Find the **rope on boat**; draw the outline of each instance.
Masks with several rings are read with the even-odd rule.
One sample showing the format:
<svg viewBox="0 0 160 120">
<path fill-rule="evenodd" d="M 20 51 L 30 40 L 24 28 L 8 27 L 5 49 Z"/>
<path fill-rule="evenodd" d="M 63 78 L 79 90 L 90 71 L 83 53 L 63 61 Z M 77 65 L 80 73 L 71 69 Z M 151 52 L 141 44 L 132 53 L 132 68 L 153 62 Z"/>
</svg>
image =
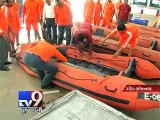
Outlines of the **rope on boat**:
<svg viewBox="0 0 160 120">
<path fill-rule="evenodd" d="M 103 58 L 95 57 L 95 59 L 100 60 L 105 60 L 114 61 L 118 61 L 125 62 L 125 60 L 119 60 L 111 59 L 107 59 Z M 76 53 L 74 57 L 77 59 L 80 59 L 78 58 L 77 57 Z M 87 60 L 82 60 L 85 61 Z M 98 60 L 97 62 L 99 62 Z"/>
<path fill-rule="evenodd" d="M 87 79 L 89 78 L 83 79 L 75 78 L 68 75 L 66 72 L 62 71 L 57 71 L 63 73 L 64 74 L 68 77 L 75 80 L 88 80 L 93 81 L 97 81 L 97 79 Z"/>
</svg>

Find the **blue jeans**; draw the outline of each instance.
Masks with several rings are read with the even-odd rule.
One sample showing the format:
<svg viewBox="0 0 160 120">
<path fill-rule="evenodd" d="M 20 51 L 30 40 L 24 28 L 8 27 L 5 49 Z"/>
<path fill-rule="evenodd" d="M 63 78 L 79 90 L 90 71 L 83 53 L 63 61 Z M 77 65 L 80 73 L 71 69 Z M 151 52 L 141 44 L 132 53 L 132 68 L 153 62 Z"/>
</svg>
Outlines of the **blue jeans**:
<svg viewBox="0 0 160 120">
<path fill-rule="evenodd" d="M 64 26 L 58 25 L 58 44 L 62 44 L 63 38 L 64 40 L 64 33 L 66 30 L 66 45 L 70 45 L 71 37 L 71 26 L 70 25 L 66 26 Z"/>
<path fill-rule="evenodd" d="M 42 83 L 41 82 L 41 87 L 46 87 L 50 85 L 51 82 L 52 84 L 52 79 L 53 81 L 54 77 L 58 70 L 58 67 L 52 63 L 47 62 L 43 61 L 40 57 L 34 54 L 30 53 L 25 53 L 24 58 L 23 56 L 23 61 L 26 65 L 27 67 L 31 67 L 37 70 L 37 72 Z M 46 72 L 46 73 L 44 72 L 45 70 Z"/>
</svg>

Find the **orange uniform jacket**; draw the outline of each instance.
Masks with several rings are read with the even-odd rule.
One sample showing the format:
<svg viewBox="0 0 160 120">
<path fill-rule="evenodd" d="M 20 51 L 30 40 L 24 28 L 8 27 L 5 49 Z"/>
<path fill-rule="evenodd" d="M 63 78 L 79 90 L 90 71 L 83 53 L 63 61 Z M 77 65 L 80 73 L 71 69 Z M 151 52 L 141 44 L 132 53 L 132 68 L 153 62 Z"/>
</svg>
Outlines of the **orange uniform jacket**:
<svg viewBox="0 0 160 120">
<path fill-rule="evenodd" d="M 102 11 L 102 3 L 101 2 L 97 2 L 95 5 L 95 12 L 94 17 L 99 18 L 100 18 L 100 14 Z"/>
<path fill-rule="evenodd" d="M 38 44 L 32 48 L 27 51 L 27 52 L 32 53 L 38 56 L 43 60 L 46 62 L 52 57 L 54 57 L 58 58 L 58 59 L 63 61 L 66 62 L 67 62 L 67 59 L 57 50 L 55 46 L 45 41 L 41 41 L 39 42 L 38 43 Z"/>
<path fill-rule="evenodd" d="M 112 17 L 114 16 L 112 16 L 115 10 L 114 5 L 112 2 L 106 2 L 104 8 L 104 18 L 112 19 L 110 18 Z"/>
<path fill-rule="evenodd" d="M 43 11 L 44 5 L 44 1 L 42 0 L 37 0 L 39 4 L 39 13 L 41 14 Z"/>
<path fill-rule="evenodd" d="M 127 33 L 131 33 L 131 38 L 129 43 L 132 45 L 130 46 L 134 48 L 137 43 L 136 39 L 138 38 L 139 33 L 138 29 L 136 25 L 126 24 L 126 32 L 121 34 L 120 32 L 120 43 L 124 44 L 124 43 L 128 42 L 126 41 L 129 37 L 129 34 Z M 114 30 L 114 31 L 110 33 L 110 36 L 114 36 L 115 34 L 119 33 L 118 30 Z"/>
<path fill-rule="evenodd" d="M 94 1 L 86 1 L 84 9 L 84 12 L 85 22 L 91 23 L 92 21 L 92 19 L 94 16 L 93 17 L 94 13 L 95 5 Z"/>
<path fill-rule="evenodd" d="M 40 15 L 39 17 L 40 14 L 39 5 L 37 1 L 38 0 L 26 0 L 23 7 L 23 20 L 26 14 L 26 19 L 25 20 L 27 21 L 30 20 L 28 21 L 33 20 L 39 20 Z"/>
<path fill-rule="evenodd" d="M 111 19 L 112 21 L 113 14 L 115 10 L 114 4 L 111 2 L 106 2 L 104 6 L 104 12 L 103 25 L 110 25 Z"/>
<path fill-rule="evenodd" d="M 136 25 L 128 24 L 124 25 L 126 26 L 126 31 L 130 32 L 132 35 L 132 37 L 139 37 L 137 36 L 138 34 L 138 29 Z M 118 33 L 118 30 L 113 30 L 115 31 L 111 32 L 110 36 L 113 36 Z M 120 34 L 120 37 L 126 38 L 127 36 L 127 34 Z"/>
<path fill-rule="evenodd" d="M 8 34 L 8 21 L 6 17 L 5 12 L 3 9 L 2 10 L 0 6 L 0 35 L 4 34 L 2 33 Z"/>
<path fill-rule="evenodd" d="M 88 4 L 89 4 L 89 0 L 86 0 L 84 5 L 84 9 L 83 13 L 84 17 L 85 17 Z"/>
<path fill-rule="evenodd" d="M 64 2 L 62 2 L 62 7 L 60 8 L 59 9 L 58 5 L 56 5 L 54 6 L 55 16 L 55 20 L 56 24 L 63 26 L 67 26 L 71 24 L 72 22 L 72 14 L 70 6 L 66 3 Z"/>
<path fill-rule="evenodd" d="M 100 23 L 101 16 L 102 8 L 102 3 L 100 2 L 96 2 L 95 7 L 94 21 L 95 22 L 98 24 Z"/>
<path fill-rule="evenodd" d="M 13 12 L 14 12 L 16 23 L 15 27 L 16 27 L 15 33 L 18 33 L 20 29 L 20 24 L 19 15 L 18 10 L 19 12 L 19 6 L 18 2 L 15 2 L 12 7 Z"/>
<path fill-rule="evenodd" d="M 8 17 L 8 22 L 13 31 L 16 32 L 16 18 L 13 10 L 12 7 L 8 7 L 7 16 L 8 14 L 7 19 Z"/>
</svg>

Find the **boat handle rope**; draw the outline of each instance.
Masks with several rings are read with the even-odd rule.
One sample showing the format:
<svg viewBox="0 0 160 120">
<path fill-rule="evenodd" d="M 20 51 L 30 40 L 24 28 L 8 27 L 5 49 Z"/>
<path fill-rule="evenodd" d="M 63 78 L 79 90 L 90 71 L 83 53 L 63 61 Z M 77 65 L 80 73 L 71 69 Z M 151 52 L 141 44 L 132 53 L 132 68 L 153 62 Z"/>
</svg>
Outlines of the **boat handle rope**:
<svg viewBox="0 0 160 120">
<path fill-rule="evenodd" d="M 95 59 L 100 59 L 96 61 L 98 62 L 96 63 L 100 63 L 101 61 L 99 60 L 104 60 L 113 61 L 118 61 L 125 62 L 125 60 L 119 60 L 109 59 L 97 58 Z"/>
<path fill-rule="evenodd" d="M 146 55 L 143 53 L 142 52 L 143 56 L 148 57 L 152 56 L 150 55 Z"/>
<path fill-rule="evenodd" d="M 108 89 L 107 86 L 103 86 L 106 88 L 104 89 L 110 92 L 115 92 L 119 89 L 116 88 L 113 90 Z"/>
<path fill-rule="evenodd" d="M 125 60 L 120 60 L 108 59 L 100 58 L 96 57 L 95 59 L 97 59 L 97 63 L 98 63 L 102 62 L 99 60 L 103 60 L 114 61 L 118 61 L 125 62 Z M 77 55 L 74 55 L 75 58 L 77 58 Z M 85 59 L 84 61 L 86 61 Z"/>
<path fill-rule="evenodd" d="M 95 59 L 99 59 L 97 61 L 97 63 L 101 63 L 101 60 L 105 60 L 112 61 L 118 61 L 125 62 L 125 60 L 116 60 L 108 59 L 100 58 L 96 57 Z M 77 58 L 76 54 L 75 57 L 76 58 Z M 85 61 L 85 60 L 84 59 L 84 61 Z"/>
<path fill-rule="evenodd" d="M 69 76 L 66 72 L 67 71 L 57 71 L 63 73 L 64 74 L 68 77 L 75 80 L 88 80 L 93 81 L 97 81 L 97 79 L 87 79 L 89 78 L 84 79 L 80 79 Z"/>
</svg>

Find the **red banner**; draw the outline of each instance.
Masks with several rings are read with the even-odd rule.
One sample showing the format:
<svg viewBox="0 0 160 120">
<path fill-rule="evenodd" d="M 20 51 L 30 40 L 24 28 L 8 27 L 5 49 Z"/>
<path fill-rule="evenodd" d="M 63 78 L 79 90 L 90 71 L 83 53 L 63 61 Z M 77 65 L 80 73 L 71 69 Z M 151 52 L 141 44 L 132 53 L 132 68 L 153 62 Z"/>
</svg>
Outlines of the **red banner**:
<svg viewBox="0 0 160 120">
<path fill-rule="evenodd" d="M 124 88 L 123 92 L 160 92 L 160 85 L 128 85 Z"/>
</svg>

